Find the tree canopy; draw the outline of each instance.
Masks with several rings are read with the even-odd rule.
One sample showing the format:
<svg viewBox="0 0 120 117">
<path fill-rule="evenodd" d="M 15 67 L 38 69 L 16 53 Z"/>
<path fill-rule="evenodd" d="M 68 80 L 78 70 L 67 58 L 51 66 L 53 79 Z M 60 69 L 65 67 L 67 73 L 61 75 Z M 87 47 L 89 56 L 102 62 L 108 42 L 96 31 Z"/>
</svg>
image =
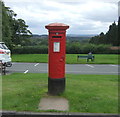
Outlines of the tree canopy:
<svg viewBox="0 0 120 117">
<path fill-rule="evenodd" d="M 17 14 L 12 10 L 11 11 L 10 7 L 6 7 L 4 3 L 0 1 L 0 4 L 3 4 L 1 5 L 2 7 L 2 41 L 6 43 L 8 47 L 12 48 L 13 47 L 17 45 L 24 45 L 30 41 L 27 38 L 32 34 L 30 30 L 28 30 L 28 25 L 26 25 L 26 22 L 22 19 L 18 19 L 16 18 Z"/>
<path fill-rule="evenodd" d="M 115 22 L 113 23 L 111 23 L 113 24 L 109 26 L 109 29 L 105 35 L 103 32 L 99 35 L 91 38 L 90 41 L 90 43 L 99 44 L 110 44 L 114 46 L 119 46 L 120 45 L 119 41 L 118 37 L 119 39 L 118 33 L 120 35 L 118 32 L 120 32 L 120 17 L 118 23 L 118 24 L 117 26 Z"/>
</svg>

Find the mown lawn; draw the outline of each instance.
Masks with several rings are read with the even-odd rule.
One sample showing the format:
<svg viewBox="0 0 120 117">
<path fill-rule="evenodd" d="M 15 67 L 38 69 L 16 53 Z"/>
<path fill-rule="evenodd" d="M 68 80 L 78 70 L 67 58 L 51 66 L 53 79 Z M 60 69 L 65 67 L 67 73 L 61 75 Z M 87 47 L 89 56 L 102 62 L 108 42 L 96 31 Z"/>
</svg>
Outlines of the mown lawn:
<svg viewBox="0 0 120 117">
<path fill-rule="evenodd" d="M 117 55 L 113 54 L 94 54 L 95 58 L 95 61 L 93 62 L 86 62 L 86 59 L 81 59 L 77 61 L 77 55 L 88 55 L 86 54 L 67 54 L 66 57 L 66 63 L 69 64 L 87 64 L 85 63 L 94 64 L 118 64 L 118 55 L 116 54 Z M 12 57 L 12 61 L 15 62 L 31 62 L 35 63 L 33 62 L 43 63 L 47 63 L 48 61 L 48 54 L 19 54 L 15 55 L 17 54 L 14 55 L 13 53 Z"/>
<path fill-rule="evenodd" d="M 61 95 L 60 96 L 67 98 L 69 102 L 70 107 L 69 112 L 77 112 L 98 113 L 117 113 L 118 111 L 118 76 L 116 75 L 77 75 L 67 74 L 66 77 L 66 91 Z M 2 83 L 3 89 L 2 87 L 3 97 L 3 110 L 7 110 L 26 111 L 32 111 L 36 112 L 40 111 L 41 112 L 38 108 L 38 104 L 39 104 L 41 98 L 47 96 L 47 88 L 48 84 L 47 83 L 48 78 L 47 74 L 44 73 L 40 74 L 41 73 L 36 74 L 30 73 L 26 74 L 18 73 L 14 73 L 14 74 L 3 76 L 2 81 L 3 85 Z"/>
</svg>

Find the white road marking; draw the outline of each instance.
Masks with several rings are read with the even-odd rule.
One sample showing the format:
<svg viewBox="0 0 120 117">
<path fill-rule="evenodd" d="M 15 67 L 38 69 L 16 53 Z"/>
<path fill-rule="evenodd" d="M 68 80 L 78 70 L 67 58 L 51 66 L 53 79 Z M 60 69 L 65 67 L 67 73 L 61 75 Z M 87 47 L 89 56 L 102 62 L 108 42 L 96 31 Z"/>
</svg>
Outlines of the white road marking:
<svg viewBox="0 0 120 117">
<path fill-rule="evenodd" d="M 26 70 L 24 73 L 26 73 L 24 74 L 28 73 L 29 70 Z"/>
<path fill-rule="evenodd" d="M 92 68 L 94 68 L 94 66 L 87 64 L 86 65 Z"/>
<path fill-rule="evenodd" d="M 39 65 L 39 63 L 38 63 L 33 66 L 35 66 Z"/>
</svg>

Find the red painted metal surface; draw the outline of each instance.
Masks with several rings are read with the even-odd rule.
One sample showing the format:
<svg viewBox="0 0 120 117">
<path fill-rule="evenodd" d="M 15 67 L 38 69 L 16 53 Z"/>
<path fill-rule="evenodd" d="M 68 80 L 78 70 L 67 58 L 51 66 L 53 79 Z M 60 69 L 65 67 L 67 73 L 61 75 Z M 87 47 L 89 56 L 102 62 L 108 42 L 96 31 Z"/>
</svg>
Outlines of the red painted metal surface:
<svg viewBox="0 0 120 117">
<path fill-rule="evenodd" d="M 49 74 L 49 78 L 57 79 L 58 78 L 65 78 L 65 61 L 66 45 L 66 29 L 70 28 L 68 27 L 70 26 L 60 23 L 53 23 L 51 24 L 50 24 L 46 26 L 44 26 L 48 29 L 49 33 L 49 50 L 48 48 L 49 56 L 49 62 L 48 60 L 49 66 L 48 65 Z"/>
</svg>

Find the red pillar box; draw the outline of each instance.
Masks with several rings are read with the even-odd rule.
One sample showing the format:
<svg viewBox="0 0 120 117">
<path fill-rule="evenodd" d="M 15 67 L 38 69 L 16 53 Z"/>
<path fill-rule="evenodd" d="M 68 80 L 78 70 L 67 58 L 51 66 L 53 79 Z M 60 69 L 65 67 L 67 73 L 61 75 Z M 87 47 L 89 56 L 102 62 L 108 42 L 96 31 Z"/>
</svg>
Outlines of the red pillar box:
<svg viewBox="0 0 120 117">
<path fill-rule="evenodd" d="M 61 93 L 65 90 L 65 61 L 66 45 L 66 29 L 70 28 L 68 27 L 70 26 L 60 23 L 52 23 L 44 27 L 48 29 L 49 33 L 49 50 L 48 48 L 49 56 L 49 68 L 48 66 L 49 70 L 48 83 L 48 93 L 53 95 L 57 95 Z"/>
</svg>

